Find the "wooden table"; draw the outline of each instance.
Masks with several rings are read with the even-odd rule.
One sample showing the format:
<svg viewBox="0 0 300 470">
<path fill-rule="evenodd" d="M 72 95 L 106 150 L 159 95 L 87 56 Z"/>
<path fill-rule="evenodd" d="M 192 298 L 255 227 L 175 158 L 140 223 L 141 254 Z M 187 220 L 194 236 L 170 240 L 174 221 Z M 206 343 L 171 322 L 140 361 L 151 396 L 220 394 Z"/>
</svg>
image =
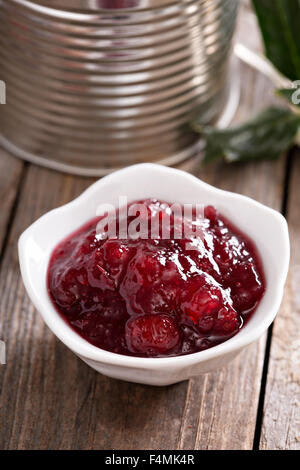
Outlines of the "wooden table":
<svg viewBox="0 0 300 470">
<path fill-rule="evenodd" d="M 22 162 L 0 151 L 0 339 L 5 340 L 7 348 L 7 364 L 0 366 L 0 449 L 293 449 L 300 448 L 299 425 L 300 403 L 299 389 L 300 273 L 300 153 L 295 151 L 277 162 L 229 166 L 218 164 L 199 169 L 199 177 L 221 188 L 245 194 L 284 213 L 289 223 L 292 245 L 291 269 L 282 306 L 274 325 L 260 341 L 249 347 L 227 367 L 217 372 L 169 387 L 159 388 L 132 384 L 110 379 L 98 374 L 73 355 L 47 328 L 26 295 L 20 275 L 17 253 L 17 240 L 21 232 L 44 212 L 69 201 L 89 186 L 93 180 L 65 175 Z M 242 66 L 242 97 L 236 121 L 245 119 L 258 109 L 274 100 L 270 82 L 246 66 Z M 258 47 L 259 34 L 255 32 L 255 18 L 246 5 L 240 17 L 237 35 L 252 47 Z"/>
</svg>

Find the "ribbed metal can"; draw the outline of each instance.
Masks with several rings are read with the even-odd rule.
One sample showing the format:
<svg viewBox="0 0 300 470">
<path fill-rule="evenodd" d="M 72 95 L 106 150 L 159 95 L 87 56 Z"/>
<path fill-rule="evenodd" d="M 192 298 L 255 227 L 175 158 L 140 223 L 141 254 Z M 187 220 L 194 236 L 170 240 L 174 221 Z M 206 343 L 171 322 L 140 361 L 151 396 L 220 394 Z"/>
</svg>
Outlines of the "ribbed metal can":
<svg viewBox="0 0 300 470">
<path fill-rule="evenodd" d="M 0 106 L 0 129 L 2 145 L 21 157 L 50 167 L 81 174 L 102 175 L 116 168 L 130 164 L 148 161 L 170 163 L 189 158 L 196 152 L 198 139 L 187 124 L 195 114 L 200 115 L 204 123 L 213 122 L 220 113 L 226 99 L 228 60 L 238 4 L 237 0 L 0 0 L 0 79 L 6 83 L 6 104 Z"/>
</svg>

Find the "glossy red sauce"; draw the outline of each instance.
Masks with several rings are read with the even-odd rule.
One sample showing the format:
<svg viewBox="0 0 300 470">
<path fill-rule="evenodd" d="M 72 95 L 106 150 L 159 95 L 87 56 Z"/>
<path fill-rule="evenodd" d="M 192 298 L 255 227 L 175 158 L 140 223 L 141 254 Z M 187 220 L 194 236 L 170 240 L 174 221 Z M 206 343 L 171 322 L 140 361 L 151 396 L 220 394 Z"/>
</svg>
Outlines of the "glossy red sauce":
<svg viewBox="0 0 300 470">
<path fill-rule="evenodd" d="M 87 341 L 100 348 L 119 354 L 144 357 L 164 357 L 188 354 L 209 348 L 225 341 L 237 333 L 255 310 L 265 291 L 265 282 L 261 263 L 255 246 L 249 239 L 213 208 L 205 207 L 204 218 L 195 222 L 202 226 L 202 237 L 190 239 L 164 239 L 160 236 L 155 239 L 110 239 L 104 240 L 96 234 L 97 219 L 92 220 L 59 244 L 54 251 L 50 261 L 48 275 L 48 290 L 55 307 L 70 326 Z M 159 210 L 161 219 L 167 214 L 169 205 L 155 200 L 142 201 L 147 207 L 148 218 Z M 176 223 L 176 216 L 170 216 L 171 236 Z M 192 242 L 193 249 L 187 249 L 187 242 Z M 132 219 L 128 217 L 128 225 Z"/>
</svg>

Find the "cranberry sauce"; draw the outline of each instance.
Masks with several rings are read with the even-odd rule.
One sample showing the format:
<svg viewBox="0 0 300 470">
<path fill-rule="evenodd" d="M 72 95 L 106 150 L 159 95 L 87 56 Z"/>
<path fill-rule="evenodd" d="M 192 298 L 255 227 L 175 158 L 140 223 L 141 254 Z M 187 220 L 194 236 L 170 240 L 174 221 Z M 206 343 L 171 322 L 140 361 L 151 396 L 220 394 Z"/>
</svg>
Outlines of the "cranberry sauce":
<svg viewBox="0 0 300 470">
<path fill-rule="evenodd" d="M 253 243 L 210 205 L 204 209 L 204 217 L 193 222 L 202 227 L 202 237 L 174 239 L 174 228 L 177 222 L 174 214 L 170 216 L 171 239 L 166 239 L 159 234 L 155 239 L 124 239 L 99 237 L 96 227 L 99 219 L 92 220 L 59 244 L 52 254 L 48 274 L 48 291 L 55 306 L 65 320 L 78 334 L 97 347 L 119 354 L 144 357 L 163 357 L 189 354 L 209 348 L 223 342 L 236 334 L 255 310 L 264 293 L 265 283 L 260 260 Z M 160 221 L 170 212 L 170 205 L 154 200 L 142 201 L 146 206 L 149 219 L 159 212 Z M 133 220 L 128 216 L 128 224 Z"/>
</svg>

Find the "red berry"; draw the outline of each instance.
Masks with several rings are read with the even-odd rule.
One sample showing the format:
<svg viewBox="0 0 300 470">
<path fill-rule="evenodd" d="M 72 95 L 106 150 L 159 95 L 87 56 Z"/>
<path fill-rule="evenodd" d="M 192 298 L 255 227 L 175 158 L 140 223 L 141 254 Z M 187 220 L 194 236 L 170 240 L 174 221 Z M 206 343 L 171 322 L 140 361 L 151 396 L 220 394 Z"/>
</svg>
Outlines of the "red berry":
<svg viewBox="0 0 300 470">
<path fill-rule="evenodd" d="M 141 316 L 128 321 L 126 327 L 126 341 L 129 349 L 133 352 L 137 352 L 146 354 L 157 353 L 165 353 L 171 350 L 178 344 L 180 337 L 180 332 L 174 321 L 170 316 L 163 314 L 153 314 L 149 315 Z"/>
<path fill-rule="evenodd" d="M 184 295 L 185 300 L 181 306 L 183 313 L 187 317 L 204 332 L 211 330 L 214 324 L 214 319 L 218 311 L 222 306 L 223 304 L 221 292 L 215 287 L 211 287 L 204 285 L 191 294 L 189 290 Z"/>
<path fill-rule="evenodd" d="M 217 217 L 217 213 L 216 209 L 212 206 L 206 206 L 204 210 L 204 216 L 208 219 L 213 223 L 215 222 Z"/>
<path fill-rule="evenodd" d="M 232 333 L 238 330 L 240 326 L 240 322 L 239 317 L 236 311 L 232 308 L 228 306 L 225 306 L 227 307 L 223 307 L 218 313 L 218 316 L 216 320 L 214 329 L 218 332 L 224 334 L 228 333 Z"/>
<path fill-rule="evenodd" d="M 128 265 L 120 287 L 120 293 L 126 302 L 127 310 L 130 315 L 143 314 L 148 314 L 173 311 L 177 292 L 176 285 L 176 280 L 180 280 L 180 275 L 175 264 L 165 259 L 162 252 L 158 250 L 155 252 L 151 252 L 144 248 L 144 250 L 139 249 L 135 257 L 131 259 Z"/>
</svg>

